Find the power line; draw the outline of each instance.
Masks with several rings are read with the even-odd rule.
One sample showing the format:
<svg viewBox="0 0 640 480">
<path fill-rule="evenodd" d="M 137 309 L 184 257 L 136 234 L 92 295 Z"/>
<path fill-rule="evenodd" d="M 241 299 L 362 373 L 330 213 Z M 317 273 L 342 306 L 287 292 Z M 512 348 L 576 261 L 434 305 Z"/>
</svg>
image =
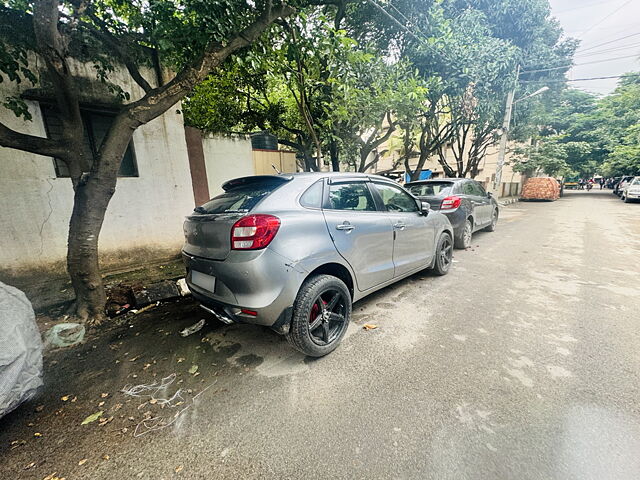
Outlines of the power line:
<svg viewBox="0 0 640 480">
<path fill-rule="evenodd" d="M 633 55 L 629 55 L 611 58 L 576 64 L 547 68 L 544 69 L 528 70 L 521 72 L 522 74 L 529 73 L 534 73 L 550 71 L 576 67 L 577 66 L 587 65 L 605 62 L 634 57 L 640 57 L 640 54 L 635 54 Z"/>
<path fill-rule="evenodd" d="M 554 13 L 555 15 L 578 10 L 603 4 L 610 3 L 609 0 L 604 0 L 606 1 L 601 1 L 588 4 L 577 7 L 562 10 L 555 12 Z"/>
<path fill-rule="evenodd" d="M 579 34 L 578 37 L 582 37 L 604 22 L 612 16 L 617 13 L 623 8 L 630 3 L 631 3 L 632 0 L 628 0 L 625 2 L 616 9 L 604 17 L 587 29 Z"/>
<path fill-rule="evenodd" d="M 421 39 L 417 36 L 411 31 L 395 17 L 388 12 L 380 5 L 374 0 L 367 0 L 367 2 L 374 6 L 401 28 L 411 35 L 415 39 L 420 41 L 425 39 Z"/>
<path fill-rule="evenodd" d="M 640 74 L 624 74 L 622 75 L 606 76 L 574 79 L 550 80 L 544 80 L 544 83 L 556 83 L 575 82 L 588 81 L 609 79 L 630 78 L 640 77 Z M 521 80 L 520 83 L 539 83 L 543 80 Z"/>
<path fill-rule="evenodd" d="M 387 5 L 389 5 L 403 20 L 409 25 L 415 26 L 401 11 L 390 2 L 388 2 Z"/>
<path fill-rule="evenodd" d="M 636 43 L 623 46 L 610 48 L 609 49 L 594 51 L 596 52 L 591 52 L 580 54 L 575 55 L 575 58 L 584 57 L 588 57 L 600 55 L 607 53 L 634 48 L 640 46 L 640 42 Z"/>
<path fill-rule="evenodd" d="M 585 52 L 601 46 L 607 45 L 631 37 L 640 35 L 640 32 L 631 34 L 615 39 L 609 41 L 594 45 L 590 47 L 583 49 L 577 49 L 580 51 Z"/>
</svg>

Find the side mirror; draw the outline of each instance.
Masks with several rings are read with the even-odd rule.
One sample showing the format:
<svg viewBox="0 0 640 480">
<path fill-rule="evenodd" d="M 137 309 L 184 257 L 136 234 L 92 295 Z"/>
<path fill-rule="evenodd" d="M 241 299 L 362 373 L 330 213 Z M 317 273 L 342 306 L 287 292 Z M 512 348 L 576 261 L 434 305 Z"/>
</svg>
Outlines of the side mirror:
<svg viewBox="0 0 640 480">
<path fill-rule="evenodd" d="M 421 206 L 421 211 L 422 215 L 427 216 L 430 210 L 430 205 L 428 202 L 422 201 L 421 200 L 420 208 Z"/>
<path fill-rule="evenodd" d="M 493 196 L 494 195 L 490 192 L 487 192 L 487 196 L 488 198 L 492 198 Z"/>
</svg>

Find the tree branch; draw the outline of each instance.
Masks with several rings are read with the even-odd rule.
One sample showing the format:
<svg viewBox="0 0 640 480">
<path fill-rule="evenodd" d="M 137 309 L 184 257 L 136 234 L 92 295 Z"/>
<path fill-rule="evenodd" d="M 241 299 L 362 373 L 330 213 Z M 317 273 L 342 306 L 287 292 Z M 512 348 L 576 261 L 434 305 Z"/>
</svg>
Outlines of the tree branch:
<svg viewBox="0 0 640 480">
<path fill-rule="evenodd" d="M 0 123 L 0 146 L 16 149 L 40 155 L 55 157 L 61 157 L 66 151 L 65 145 L 61 141 L 57 141 L 47 138 L 30 135 L 17 132 Z"/>
<path fill-rule="evenodd" d="M 180 100 L 211 72 L 222 64 L 228 56 L 240 49 L 249 45 L 261 35 L 279 18 L 289 16 L 296 10 L 288 5 L 282 4 L 274 7 L 270 0 L 261 15 L 249 26 L 235 35 L 224 46 L 217 43 L 211 43 L 200 57 L 189 66 L 176 75 L 172 80 L 160 87 L 152 90 L 139 100 L 128 105 L 121 114 L 129 118 L 132 123 L 132 128 L 148 122 L 159 116 Z"/>
<path fill-rule="evenodd" d="M 99 30 L 86 23 L 82 25 L 97 37 L 107 46 L 113 50 L 124 65 L 135 82 L 142 88 L 145 93 L 151 92 L 153 88 L 141 74 L 131 55 L 123 49 L 120 39 L 116 38 L 108 29 L 105 23 L 94 14 L 89 12 L 89 17 L 99 26 Z"/>
</svg>

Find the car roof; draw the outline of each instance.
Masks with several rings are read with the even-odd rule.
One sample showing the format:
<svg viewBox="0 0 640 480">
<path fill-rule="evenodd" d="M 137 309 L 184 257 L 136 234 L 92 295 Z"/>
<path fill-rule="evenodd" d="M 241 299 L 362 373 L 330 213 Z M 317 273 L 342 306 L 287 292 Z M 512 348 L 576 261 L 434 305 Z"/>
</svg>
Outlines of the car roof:
<svg viewBox="0 0 640 480">
<path fill-rule="evenodd" d="M 409 182 L 408 181 L 405 185 L 423 184 L 430 183 L 456 182 L 459 182 L 465 180 L 470 180 L 472 179 L 464 178 L 435 178 L 433 179 L 420 180 Z"/>
<path fill-rule="evenodd" d="M 279 174 L 284 176 L 303 177 L 343 177 L 356 178 L 360 177 L 365 178 L 373 178 L 393 181 L 393 180 L 383 176 L 374 174 L 355 172 L 324 172 L 303 172 L 291 173 L 289 174 L 285 173 Z"/>
</svg>

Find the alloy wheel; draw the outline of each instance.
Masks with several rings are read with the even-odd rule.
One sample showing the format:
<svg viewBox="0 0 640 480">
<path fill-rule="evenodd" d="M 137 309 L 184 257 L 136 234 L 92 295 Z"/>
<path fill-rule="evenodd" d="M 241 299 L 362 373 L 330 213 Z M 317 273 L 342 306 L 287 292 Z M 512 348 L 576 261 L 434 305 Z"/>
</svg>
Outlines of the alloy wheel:
<svg viewBox="0 0 640 480">
<path fill-rule="evenodd" d="M 470 246 L 471 242 L 472 234 L 472 227 L 471 223 L 468 219 L 465 223 L 464 231 L 463 236 L 464 244 L 465 248 L 469 246 Z"/>
<path fill-rule="evenodd" d="M 309 320 L 309 333 L 313 342 L 319 345 L 328 345 L 341 336 L 342 330 L 347 327 L 346 316 L 348 299 L 345 298 L 343 292 L 336 289 L 327 289 L 320 294 L 315 300 L 310 311 Z"/>
<path fill-rule="evenodd" d="M 453 245 L 450 237 L 448 235 L 443 238 L 441 243 L 440 250 L 438 253 L 441 267 L 444 270 L 448 269 L 452 261 L 453 251 Z"/>
</svg>

